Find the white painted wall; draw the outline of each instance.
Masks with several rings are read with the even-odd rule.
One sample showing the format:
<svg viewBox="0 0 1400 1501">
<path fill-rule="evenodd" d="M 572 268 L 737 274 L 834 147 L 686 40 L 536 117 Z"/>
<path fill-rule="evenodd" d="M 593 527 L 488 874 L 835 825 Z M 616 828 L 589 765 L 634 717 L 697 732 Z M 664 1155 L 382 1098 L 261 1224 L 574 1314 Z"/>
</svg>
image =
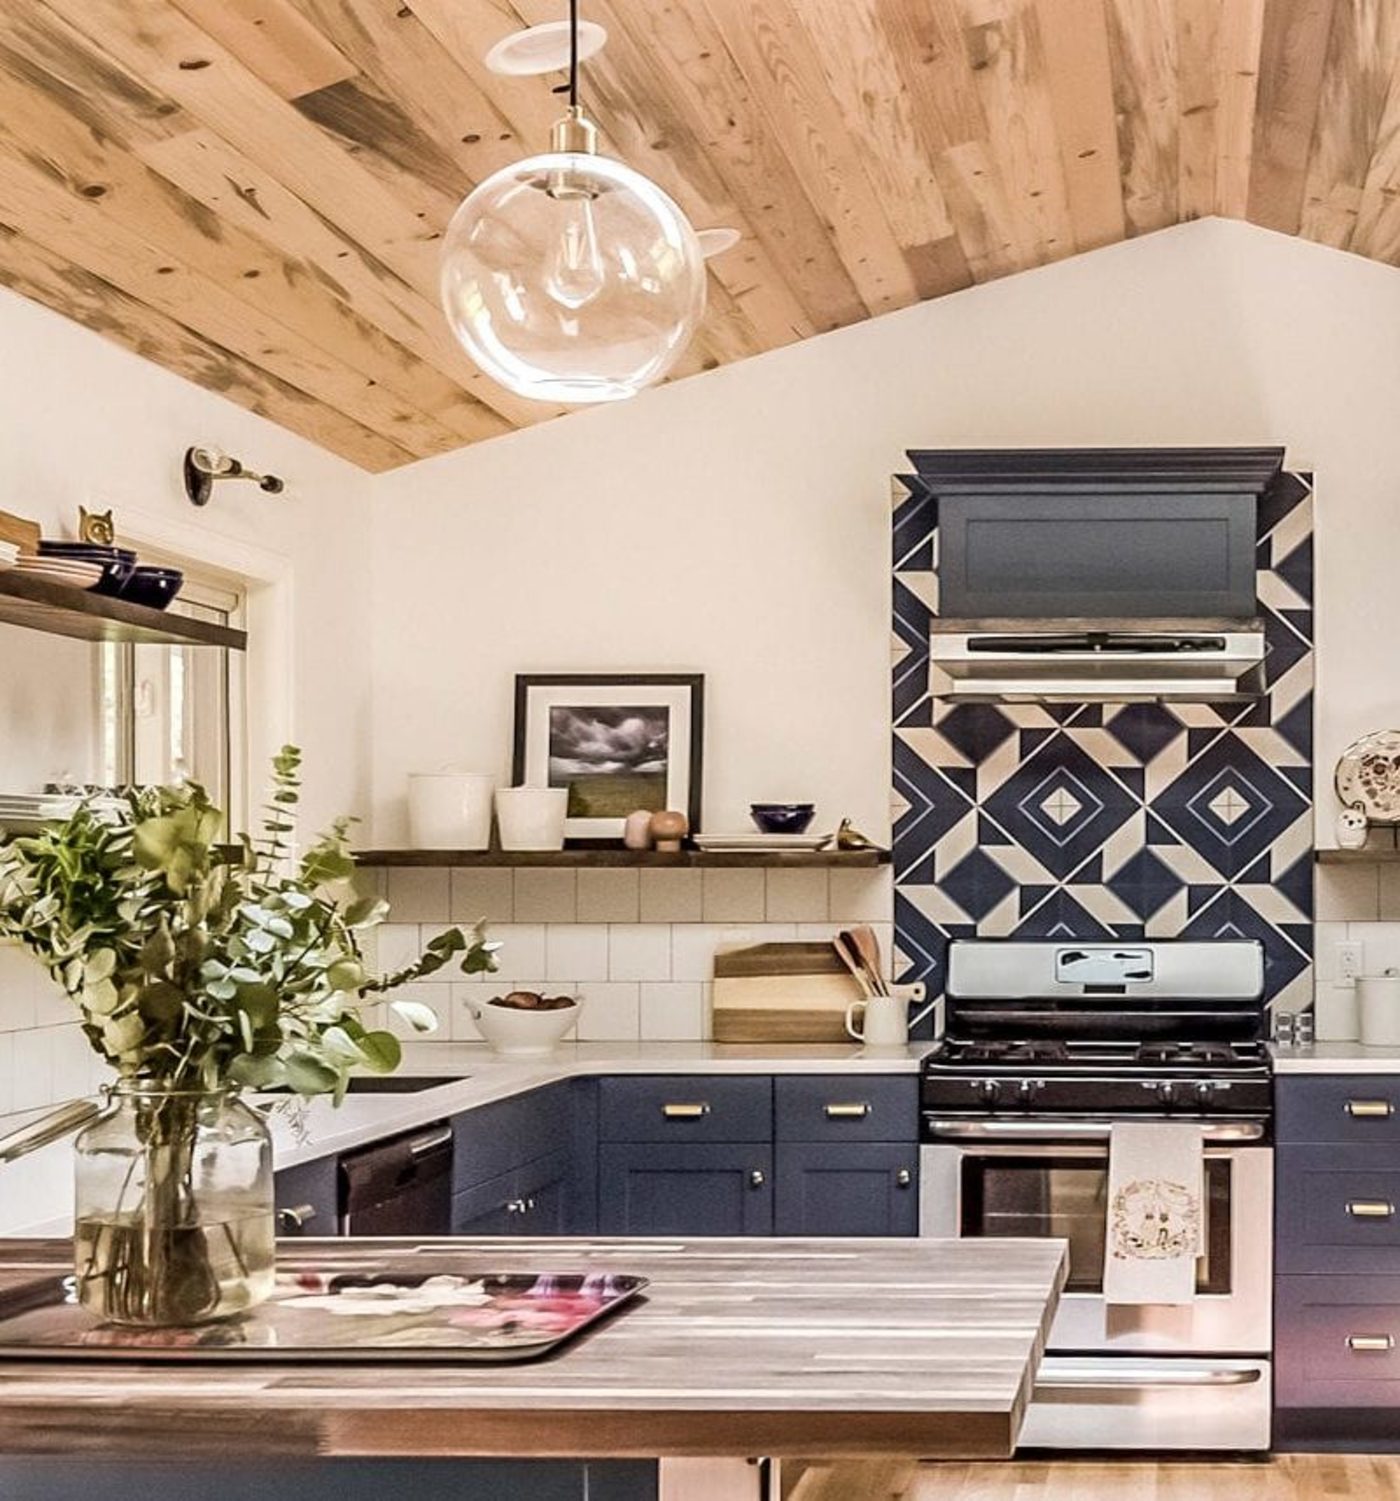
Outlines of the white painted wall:
<svg viewBox="0 0 1400 1501">
<path fill-rule="evenodd" d="M 1350 738 L 1400 720 L 1400 591 L 1400 276 L 1393 269 L 1242 224 L 1209 219 L 874 320 L 604 408 L 404 469 L 375 482 L 375 841 L 403 840 L 405 774 L 453 761 L 504 774 L 509 768 L 512 675 L 519 670 L 691 669 L 709 675 L 706 827 L 742 828 L 750 799 L 813 797 L 824 825 L 846 812 L 875 835 L 888 830 L 888 481 L 910 446 L 1287 444 L 1290 465 L 1317 469 L 1321 576 L 1319 842 L 1332 843 L 1331 764 Z"/>
</svg>

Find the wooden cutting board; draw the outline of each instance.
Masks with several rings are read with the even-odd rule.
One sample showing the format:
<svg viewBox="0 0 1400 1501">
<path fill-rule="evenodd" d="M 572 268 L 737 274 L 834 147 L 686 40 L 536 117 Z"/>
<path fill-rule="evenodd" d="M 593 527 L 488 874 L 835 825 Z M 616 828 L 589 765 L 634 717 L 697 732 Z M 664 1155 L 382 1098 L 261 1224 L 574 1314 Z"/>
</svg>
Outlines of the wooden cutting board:
<svg viewBox="0 0 1400 1501">
<path fill-rule="evenodd" d="M 22 555 L 37 556 L 41 529 L 38 523 L 0 511 L 0 541 L 8 541 L 18 545 Z"/>
<path fill-rule="evenodd" d="M 808 943 L 772 943 L 720 950 L 715 954 L 712 1031 L 715 1042 L 742 1043 L 830 1043 L 850 1040 L 843 1021 L 848 1004 L 862 998 L 862 991 L 828 942 Z"/>
</svg>

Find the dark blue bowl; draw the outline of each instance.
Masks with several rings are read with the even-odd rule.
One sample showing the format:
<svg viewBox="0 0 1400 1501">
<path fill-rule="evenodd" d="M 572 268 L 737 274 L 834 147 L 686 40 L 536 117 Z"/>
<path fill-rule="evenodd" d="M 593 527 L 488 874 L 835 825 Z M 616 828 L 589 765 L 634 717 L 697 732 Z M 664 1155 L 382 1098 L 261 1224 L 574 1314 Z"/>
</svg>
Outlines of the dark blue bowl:
<svg viewBox="0 0 1400 1501">
<path fill-rule="evenodd" d="M 68 543 L 41 540 L 39 544 L 40 556 L 92 562 L 102 565 L 104 572 L 100 580 L 92 586 L 90 592 L 111 597 L 119 597 L 136 565 L 136 553 L 130 550 L 94 544 Z"/>
<path fill-rule="evenodd" d="M 119 597 L 129 602 L 161 610 L 167 608 L 179 594 L 184 578 L 183 573 L 178 570 L 140 566 L 133 568 L 120 590 Z"/>
<path fill-rule="evenodd" d="M 806 831 L 814 817 L 815 805 L 808 803 L 755 803 L 750 806 L 751 817 L 761 832 L 768 834 L 800 835 Z"/>
</svg>

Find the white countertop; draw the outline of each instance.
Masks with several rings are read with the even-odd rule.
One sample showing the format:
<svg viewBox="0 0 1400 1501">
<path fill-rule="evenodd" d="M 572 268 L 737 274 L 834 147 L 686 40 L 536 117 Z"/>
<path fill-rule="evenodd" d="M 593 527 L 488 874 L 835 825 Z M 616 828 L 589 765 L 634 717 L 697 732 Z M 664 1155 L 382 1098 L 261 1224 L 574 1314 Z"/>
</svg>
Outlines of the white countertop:
<svg viewBox="0 0 1400 1501">
<path fill-rule="evenodd" d="M 1400 1047 L 1369 1047 L 1353 1041 L 1343 1042 L 1318 1042 L 1302 1047 L 1273 1044 L 1270 1049 L 1275 1074 L 1400 1074 Z"/>
<path fill-rule="evenodd" d="M 269 1115 L 278 1169 L 349 1150 L 490 1103 L 571 1078 L 621 1074 L 915 1074 L 933 1043 L 924 1041 L 893 1049 L 866 1049 L 852 1045 L 741 1045 L 708 1043 L 610 1042 L 563 1044 L 548 1058 L 529 1060 L 504 1058 L 482 1044 L 406 1043 L 399 1072 L 407 1075 L 453 1076 L 453 1082 L 417 1093 L 349 1095 L 338 1109 L 326 1099 L 280 1104 Z M 71 1212 L 72 1140 L 57 1143 L 5 1167 L 0 1182 L 0 1235 L 68 1233 Z M 0 1120 L 0 1134 L 43 1112 L 31 1112 Z"/>
</svg>

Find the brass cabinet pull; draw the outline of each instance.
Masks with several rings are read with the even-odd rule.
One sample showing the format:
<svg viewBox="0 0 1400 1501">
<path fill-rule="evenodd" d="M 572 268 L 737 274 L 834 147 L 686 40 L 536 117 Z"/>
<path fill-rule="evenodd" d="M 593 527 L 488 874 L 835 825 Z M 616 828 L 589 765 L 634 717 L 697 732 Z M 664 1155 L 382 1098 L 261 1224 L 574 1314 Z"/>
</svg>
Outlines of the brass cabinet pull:
<svg viewBox="0 0 1400 1501">
<path fill-rule="evenodd" d="M 709 1104 L 704 1102 L 696 1103 L 666 1103 L 662 1105 L 663 1116 L 669 1119 L 685 1119 L 689 1120 L 698 1119 L 708 1115 L 711 1108 Z"/>
<path fill-rule="evenodd" d="M 749 1173 L 749 1183 L 752 1189 L 757 1189 L 763 1187 L 766 1182 L 766 1175 L 762 1170 L 754 1169 Z"/>
<path fill-rule="evenodd" d="M 1353 1118 L 1387 1118 L 1394 1114 L 1394 1105 L 1389 1099 L 1348 1099 L 1345 1106 L 1346 1113 Z"/>
<path fill-rule="evenodd" d="M 895 1175 L 895 1181 L 898 1187 L 903 1188 L 908 1188 L 912 1182 L 912 1176 L 911 1171 L 907 1168 L 899 1168 Z"/>
<path fill-rule="evenodd" d="M 519 1197 L 507 1202 L 504 1207 L 506 1214 L 525 1214 L 531 1206 L 529 1201 L 523 1197 Z"/>
<path fill-rule="evenodd" d="M 289 1207 L 279 1208 L 276 1212 L 277 1228 L 284 1233 L 291 1233 L 300 1230 L 318 1215 L 314 1205 L 308 1203 Z"/>
<path fill-rule="evenodd" d="M 872 1106 L 867 1102 L 853 1102 L 851 1103 L 827 1103 L 824 1108 L 825 1116 L 830 1119 L 862 1119 L 872 1114 Z"/>
<path fill-rule="evenodd" d="M 1366 1335 L 1354 1334 L 1347 1337 L 1346 1343 L 1349 1349 L 1358 1352 L 1388 1352 L 1394 1348 L 1394 1337 L 1388 1334 L 1378 1335 Z"/>
<path fill-rule="evenodd" d="M 1371 1200 L 1349 1200 L 1346 1205 L 1347 1214 L 1356 1218 L 1389 1218 L 1395 1215 L 1395 1205 L 1389 1201 Z"/>
</svg>

